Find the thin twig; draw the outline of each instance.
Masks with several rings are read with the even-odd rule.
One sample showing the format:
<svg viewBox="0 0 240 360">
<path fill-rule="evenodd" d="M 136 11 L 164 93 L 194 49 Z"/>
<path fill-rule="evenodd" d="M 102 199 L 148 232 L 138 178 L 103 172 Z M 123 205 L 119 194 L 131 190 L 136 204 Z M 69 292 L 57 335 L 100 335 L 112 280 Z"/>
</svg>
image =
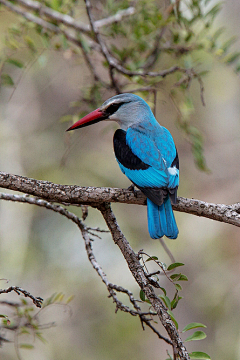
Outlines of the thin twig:
<svg viewBox="0 0 240 360">
<path fill-rule="evenodd" d="M 49 209 L 62 215 L 66 217 L 75 223 L 81 231 L 85 245 L 86 251 L 90 262 L 106 286 L 109 292 L 110 296 L 113 300 L 116 305 L 116 311 L 120 309 L 122 311 L 129 313 L 134 316 L 138 316 L 144 324 L 145 324 L 149 327 L 157 334 L 159 338 L 165 341 L 169 344 L 172 344 L 170 340 L 163 336 L 155 329 L 151 323 L 151 319 L 147 318 L 146 315 L 156 315 L 151 312 L 147 313 L 143 313 L 140 307 L 130 291 L 119 286 L 113 284 L 109 282 L 106 275 L 103 271 L 101 267 L 98 263 L 93 252 L 92 247 L 92 242 L 89 236 L 89 228 L 74 214 L 70 212 L 61 206 L 50 203 L 44 200 L 26 196 L 15 195 L 9 194 L 2 194 L 1 198 L 5 200 L 9 200 L 11 201 L 32 204 Z M 114 289 L 118 291 L 127 294 L 129 298 L 135 309 L 136 310 L 131 309 L 127 306 L 122 303 L 117 297 Z M 20 288 L 16 287 L 12 287 L 4 290 L 0 290 L 0 294 L 10 292 L 10 291 L 21 292 L 26 296 L 30 297 L 33 301 L 42 302 L 43 299 L 39 298 L 35 298 L 30 294 L 24 290 Z M 98 227 L 95 231 L 105 232 L 105 230 L 100 230 Z"/>
<path fill-rule="evenodd" d="M 17 286 L 12 286 L 6 289 L 0 289 L 0 294 L 9 293 L 13 291 L 19 295 L 22 294 L 26 297 L 30 298 L 37 307 L 41 308 L 41 307 L 43 300 L 41 297 L 35 297 L 27 291 Z"/>
</svg>

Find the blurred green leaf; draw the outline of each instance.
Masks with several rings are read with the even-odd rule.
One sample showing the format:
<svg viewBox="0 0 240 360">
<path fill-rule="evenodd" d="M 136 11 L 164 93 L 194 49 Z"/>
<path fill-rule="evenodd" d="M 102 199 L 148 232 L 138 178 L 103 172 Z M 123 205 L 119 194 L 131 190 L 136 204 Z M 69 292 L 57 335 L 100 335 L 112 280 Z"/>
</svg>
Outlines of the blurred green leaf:
<svg viewBox="0 0 240 360">
<path fill-rule="evenodd" d="M 145 294 L 142 289 L 141 291 L 140 289 L 140 299 L 143 301 L 147 300 L 146 299 Z"/>
<path fill-rule="evenodd" d="M 23 62 L 20 61 L 16 59 L 11 58 L 7 58 L 5 62 L 10 64 L 14 66 L 19 68 L 23 68 L 24 66 Z"/>
<path fill-rule="evenodd" d="M 167 292 L 166 292 L 165 288 L 164 288 L 160 286 L 159 288 L 163 291 L 163 292 L 166 297 Z"/>
<path fill-rule="evenodd" d="M 18 346 L 22 349 L 30 349 L 28 350 L 33 349 L 34 349 L 34 346 L 30 344 L 23 343 Z"/>
<path fill-rule="evenodd" d="M 211 360 L 211 357 L 207 354 L 203 352 L 198 351 L 196 352 L 189 353 L 190 358 L 192 359 L 207 360 Z"/>
<path fill-rule="evenodd" d="M 197 340 L 201 340 L 206 338 L 206 336 L 205 332 L 201 331 L 197 331 L 193 333 L 193 334 L 186 338 L 185 342 Z"/>
<path fill-rule="evenodd" d="M 167 311 L 170 316 L 176 327 L 177 330 L 178 328 L 178 323 L 175 318 L 171 310 L 169 308 Z"/>
<path fill-rule="evenodd" d="M 184 264 L 182 263 L 175 262 L 177 263 L 172 263 L 172 264 L 168 266 L 167 270 L 169 271 L 177 267 L 184 266 Z"/>
<path fill-rule="evenodd" d="M 181 285 L 179 284 L 175 284 L 176 289 L 179 291 L 183 290 L 182 289 Z"/>
<path fill-rule="evenodd" d="M 169 296 L 164 295 L 160 295 L 159 298 L 161 298 L 165 304 L 167 308 L 171 310 L 171 302 L 169 298 L 167 297 Z"/>
<path fill-rule="evenodd" d="M 205 325 L 201 323 L 193 322 L 191 323 L 184 327 L 185 328 L 181 331 L 184 332 L 185 332 L 191 329 L 201 327 L 206 328 L 206 325 Z"/>
<path fill-rule="evenodd" d="M 7 73 L 2 73 L 1 76 L 1 84 L 4 86 L 14 86 L 14 82 L 10 76 L 11 75 L 5 74 Z"/>
<path fill-rule="evenodd" d="M 231 64 L 237 60 L 238 60 L 240 56 L 240 52 L 234 52 L 234 53 L 227 55 L 223 60 L 225 63 L 230 64 Z"/>
<path fill-rule="evenodd" d="M 188 279 L 186 275 L 179 273 L 177 274 L 173 274 L 169 277 L 174 281 L 188 281 Z"/>
</svg>

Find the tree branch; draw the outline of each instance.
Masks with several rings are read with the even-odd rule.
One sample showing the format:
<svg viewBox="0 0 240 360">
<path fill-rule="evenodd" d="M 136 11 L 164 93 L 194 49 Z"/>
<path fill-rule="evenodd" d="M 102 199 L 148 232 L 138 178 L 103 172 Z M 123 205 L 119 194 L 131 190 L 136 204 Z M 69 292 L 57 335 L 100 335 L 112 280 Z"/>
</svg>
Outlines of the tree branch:
<svg viewBox="0 0 240 360">
<path fill-rule="evenodd" d="M 178 354 L 179 358 L 183 360 L 190 360 L 188 353 L 179 335 L 175 325 L 168 313 L 166 308 L 163 304 L 161 300 L 157 296 L 154 291 L 152 286 L 144 271 L 142 266 L 139 261 L 138 256 L 133 250 L 125 237 L 121 231 L 116 220 L 115 216 L 112 211 L 110 205 L 105 203 L 98 207 L 101 212 L 110 231 L 113 239 L 115 243 L 121 251 L 126 261 L 131 272 L 139 286 L 144 292 L 147 297 L 151 303 L 152 306 L 157 313 L 160 320 L 162 324 L 165 328 L 173 344 L 173 348 L 174 354 Z"/>
<path fill-rule="evenodd" d="M 72 28 L 76 30 L 86 34 L 91 35 L 91 26 L 80 21 L 76 21 L 74 18 L 67 14 L 63 14 L 48 7 L 37 1 L 27 0 L 17 0 L 16 2 L 26 8 L 38 12 L 40 16 L 44 15 L 50 19 L 63 24 L 69 28 Z M 117 22 L 120 22 L 124 17 L 133 15 L 135 12 L 135 7 L 130 7 L 119 11 L 114 15 L 107 18 L 96 21 L 95 24 L 96 28 L 101 28 L 101 27 L 110 25 Z M 0 0 L 0 2 L 7 6 L 5 0 Z"/>
<path fill-rule="evenodd" d="M 46 181 L 38 180 L 2 172 L 0 172 L 0 187 L 17 191 L 41 198 L 51 202 L 56 202 L 67 205 L 87 205 L 96 206 L 105 202 L 114 202 L 141 205 L 146 205 L 146 198 L 141 191 L 129 191 L 128 189 L 88 187 L 82 187 L 75 185 L 61 185 Z M 178 197 L 176 205 L 172 205 L 174 210 L 191 214 L 230 224 L 240 227 L 240 223 L 239 204 L 230 205 L 209 203 L 200 200 Z M 1 193 L 0 200 L 5 195 Z"/>
<path fill-rule="evenodd" d="M 157 314 L 152 312 L 144 313 L 141 309 L 137 302 L 134 298 L 132 293 L 128 290 L 116 285 L 109 282 L 106 275 L 103 271 L 101 267 L 98 263 L 92 249 L 92 242 L 89 236 L 91 233 L 89 230 L 100 232 L 107 232 L 104 230 L 100 230 L 99 228 L 93 229 L 86 226 L 81 220 L 81 219 L 61 206 L 50 203 L 44 200 L 31 197 L 27 196 L 23 196 L 10 194 L 0 194 L 0 199 L 16 202 L 26 203 L 36 205 L 51 210 L 60 214 L 66 217 L 77 225 L 82 235 L 85 244 L 85 248 L 90 262 L 95 271 L 96 271 L 106 286 L 109 293 L 109 297 L 111 297 L 116 305 L 116 311 L 120 310 L 124 312 L 129 313 L 133 316 L 138 316 L 140 319 L 142 324 L 146 324 L 160 339 L 164 340 L 168 344 L 172 345 L 171 340 L 161 335 L 151 323 L 152 319 L 147 317 L 147 315 L 153 316 Z M 7 293 L 14 291 L 20 295 L 20 292 L 24 294 L 24 296 L 31 298 L 37 307 L 41 307 L 43 299 L 39 297 L 35 298 L 28 292 L 18 287 L 13 286 L 3 290 L 0 289 L 0 293 Z M 133 306 L 135 310 L 131 309 L 125 305 L 118 299 L 116 294 L 114 290 L 121 292 L 128 295 L 129 299 Z"/>
<path fill-rule="evenodd" d="M 27 291 L 17 286 L 12 286 L 6 289 L 0 289 L 0 294 L 9 293 L 13 291 L 19 295 L 22 294 L 26 297 L 30 298 L 37 307 L 41 308 L 41 307 L 43 300 L 41 297 L 35 297 L 32 295 Z"/>
</svg>

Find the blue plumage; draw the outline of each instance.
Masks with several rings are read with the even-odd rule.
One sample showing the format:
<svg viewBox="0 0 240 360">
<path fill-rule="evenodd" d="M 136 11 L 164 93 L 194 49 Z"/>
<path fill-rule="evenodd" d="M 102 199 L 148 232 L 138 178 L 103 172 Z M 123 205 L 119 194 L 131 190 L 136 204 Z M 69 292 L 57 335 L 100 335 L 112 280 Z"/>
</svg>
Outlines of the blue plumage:
<svg viewBox="0 0 240 360">
<path fill-rule="evenodd" d="M 179 183 L 179 175 L 177 151 L 172 137 L 169 131 L 158 124 L 148 105 L 141 99 L 144 110 L 138 113 L 137 121 L 125 131 L 123 130 L 117 130 L 114 137 L 114 148 L 116 157 L 121 170 L 133 183 L 143 191 L 148 198 L 147 202 L 148 212 L 148 228 L 150 236 L 155 239 L 166 236 L 174 240 L 178 235 L 178 230 L 172 208 L 170 198 L 176 201 L 176 194 Z M 142 167 L 135 165 L 136 158 L 133 165 L 130 160 L 131 156 L 137 157 L 141 161 Z M 125 159 L 126 155 L 128 160 L 127 165 Z M 121 140 L 120 137 L 120 131 L 121 131 Z M 126 149 L 126 154 L 123 150 Z"/>
<path fill-rule="evenodd" d="M 179 163 L 177 151 L 172 137 L 169 131 L 157 122 L 150 108 L 146 102 L 138 96 L 133 94 L 120 94 L 109 99 L 99 108 L 78 121 L 67 130 L 71 130 L 87 126 L 102 120 L 112 120 L 117 122 L 121 128 L 116 131 L 114 135 L 114 147 L 115 155 L 121 170 L 147 197 L 148 228 L 150 236 L 154 239 L 164 236 L 174 239 L 178 236 L 178 230 L 172 208 L 171 202 L 176 203 L 178 184 L 179 186 Z"/>
</svg>

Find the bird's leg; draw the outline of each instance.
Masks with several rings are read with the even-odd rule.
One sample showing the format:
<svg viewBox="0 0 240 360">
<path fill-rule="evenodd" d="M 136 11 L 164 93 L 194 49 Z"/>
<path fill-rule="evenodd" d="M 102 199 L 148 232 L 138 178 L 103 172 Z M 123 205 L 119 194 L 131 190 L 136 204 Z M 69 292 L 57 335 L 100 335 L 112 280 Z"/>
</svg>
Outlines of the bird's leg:
<svg viewBox="0 0 240 360">
<path fill-rule="evenodd" d="M 128 190 L 132 192 L 133 192 L 135 198 L 136 196 L 137 198 L 137 191 L 135 189 L 136 185 L 132 183 L 127 189 Z"/>
<path fill-rule="evenodd" d="M 135 185 L 132 183 L 127 189 L 127 190 L 132 191 L 134 192 L 135 188 Z"/>
</svg>

